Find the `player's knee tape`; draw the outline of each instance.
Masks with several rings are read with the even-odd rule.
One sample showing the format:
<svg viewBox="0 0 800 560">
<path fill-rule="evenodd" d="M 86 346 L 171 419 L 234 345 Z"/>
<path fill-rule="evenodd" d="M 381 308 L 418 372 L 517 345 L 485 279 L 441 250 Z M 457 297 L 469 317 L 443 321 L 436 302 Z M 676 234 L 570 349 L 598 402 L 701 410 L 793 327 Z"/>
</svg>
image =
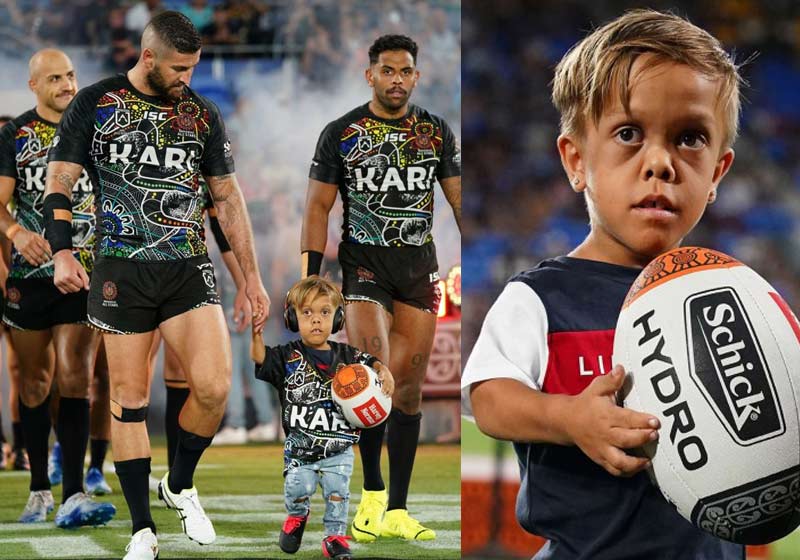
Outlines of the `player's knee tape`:
<svg viewBox="0 0 800 560">
<path fill-rule="evenodd" d="M 408 425 L 418 423 L 420 422 L 422 414 L 421 411 L 415 414 L 409 415 L 403 412 L 396 408 L 393 408 L 390 414 L 390 418 L 395 422 L 401 425 Z"/>
<path fill-rule="evenodd" d="M 111 415 L 118 421 L 125 423 L 135 423 L 146 421 L 149 405 L 146 405 L 140 408 L 132 409 L 123 407 L 111 399 Z"/>
</svg>

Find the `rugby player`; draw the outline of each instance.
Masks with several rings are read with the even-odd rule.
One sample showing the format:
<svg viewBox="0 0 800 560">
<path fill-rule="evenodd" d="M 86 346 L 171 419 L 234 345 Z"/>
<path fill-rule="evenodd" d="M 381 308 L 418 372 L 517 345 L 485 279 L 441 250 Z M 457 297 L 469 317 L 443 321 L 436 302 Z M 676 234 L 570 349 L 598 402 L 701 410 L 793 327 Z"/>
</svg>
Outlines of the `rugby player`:
<svg viewBox="0 0 800 560">
<path fill-rule="evenodd" d="M 89 435 L 89 386 L 100 336 L 87 326 L 87 291 L 82 289 L 65 295 L 54 286 L 50 246 L 43 236 L 43 199 L 47 157 L 55 142 L 56 127 L 77 91 L 75 72 L 69 58 L 58 49 L 43 49 L 31 57 L 29 86 L 36 96 L 36 107 L 14 119 L 0 131 L 0 228 L 13 243 L 3 319 L 8 326 L 20 365 L 20 412 L 31 469 L 30 497 L 19 520 L 24 523 L 44 521 L 54 504 L 47 473 L 47 455 L 50 426 L 49 395 L 54 376 L 61 396 L 57 426 L 63 454 L 63 485 L 62 502 L 55 519 L 56 525 L 63 528 L 104 524 L 114 516 L 115 508 L 111 504 L 94 502 L 83 490 L 83 463 Z M 88 176 L 79 174 L 64 197 L 69 219 L 64 222 L 64 256 L 86 276 L 91 272 L 94 235 L 93 194 Z M 13 196 L 17 216 L 12 217 L 6 207 Z"/>
<path fill-rule="evenodd" d="M 217 209 L 219 222 L 243 272 L 256 330 L 262 330 L 270 305 L 257 267 L 250 223 L 234 171 L 231 149 L 217 106 L 188 88 L 192 74 L 200 59 L 201 37 L 188 19 L 179 12 L 165 11 L 154 16 L 142 34 L 140 60 L 127 74 L 105 79 L 80 91 L 64 115 L 48 165 L 46 209 L 47 237 L 55 257 L 55 284 L 66 293 L 90 287 L 88 277 L 65 252 L 66 196 L 85 167 L 91 173 L 97 189 L 98 241 L 88 306 L 89 321 L 104 333 L 110 373 L 113 452 L 116 470 L 131 516 L 133 533 L 125 559 L 156 558 L 159 550 L 149 504 L 150 447 L 146 426 L 150 379 L 149 354 L 156 328 L 175 352 L 187 378 L 190 392 L 179 418 L 179 441 L 172 467 L 160 482 L 159 495 L 168 507 L 176 510 L 188 537 L 203 545 L 214 542 L 216 534 L 199 501 L 192 477 L 203 451 L 208 447 L 223 415 L 230 382 L 231 366 L 230 343 L 215 283 L 214 273 L 201 232 L 203 213 L 201 177 L 205 179 Z"/>
<path fill-rule="evenodd" d="M 396 379 L 392 413 L 387 423 L 363 432 L 359 444 L 364 474 L 362 498 L 350 530 L 358 542 L 370 542 L 381 536 L 420 540 L 435 539 L 435 533 L 408 515 L 406 502 L 420 430 L 421 389 L 433 342 L 440 298 L 438 266 L 432 236 L 434 186 L 438 180 L 460 226 L 461 206 L 460 154 L 453 133 L 444 120 L 408 102 L 419 77 L 416 62 L 418 47 L 412 39 L 397 34 L 379 37 L 370 48 L 366 80 L 373 91 L 372 100 L 327 125 L 319 139 L 311 166 L 301 243 L 303 276 L 319 273 L 327 238 L 328 218 L 338 192 L 342 192 L 345 214 L 339 259 L 342 269 L 347 333 L 350 343 L 388 364 Z M 389 487 L 388 497 L 381 473 L 380 459 L 383 436 L 388 429 Z"/>
</svg>

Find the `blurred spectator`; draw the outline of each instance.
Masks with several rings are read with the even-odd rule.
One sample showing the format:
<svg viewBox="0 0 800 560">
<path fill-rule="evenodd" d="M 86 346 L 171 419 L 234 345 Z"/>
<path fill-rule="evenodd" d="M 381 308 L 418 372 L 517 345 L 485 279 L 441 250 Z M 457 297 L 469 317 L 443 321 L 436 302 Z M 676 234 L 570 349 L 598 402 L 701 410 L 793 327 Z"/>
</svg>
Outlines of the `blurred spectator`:
<svg viewBox="0 0 800 560">
<path fill-rule="evenodd" d="M 206 33 L 206 28 L 212 24 L 214 17 L 214 10 L 206 0 L 191 0 L 188 4 L 180 7 L 179 11 L 185 15 L 200 32 L 201 34 Z"/>
<path fill-rule="evenodd" d="M 153 16 L 164 9 L 160 0 L 141 0 L 127 10 L 125 21 L 125 25 L 128 30 L 140 36 L 146 26 Z"/>
</svg>

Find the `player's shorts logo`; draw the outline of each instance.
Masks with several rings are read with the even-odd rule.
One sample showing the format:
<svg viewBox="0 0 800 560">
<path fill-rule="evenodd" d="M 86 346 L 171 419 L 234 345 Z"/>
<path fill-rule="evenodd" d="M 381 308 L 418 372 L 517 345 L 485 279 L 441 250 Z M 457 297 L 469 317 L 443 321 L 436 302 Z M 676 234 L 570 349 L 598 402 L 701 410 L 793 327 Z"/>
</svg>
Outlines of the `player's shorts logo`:
<svg viewBox="0 0 800 560">
<path fill-rule="evenodd" d="M 215 290 L 215 279 L 213 269 L 213 265 L 209 263 L 205 263 L 196 267 L 201 271 L 204 282 L 210 290 Z"/>
<path fill-rule="evenodd" d="M 375 277 L 374 273 L 368 270 L 363 267 L 359 266 L 356 271 L 360 283 L 361 282 L 367 282 L 374 283 L 374 277 Z"/>
<path fill-rule="evenodd" d="M 7 298 L 10 303 L 14 304 L 18 304 L 21 299 L 21 294 L 19 290 L 15 287 L 11 287 L 7 293 Z"/>
<path fill-rule="evenodd" d="M 110 301 L 115 300 L 118 292 L 115 283 L 111 281 L 106 281 L 103 285 L 103 296 L 105 300 Z"/>
</svg>

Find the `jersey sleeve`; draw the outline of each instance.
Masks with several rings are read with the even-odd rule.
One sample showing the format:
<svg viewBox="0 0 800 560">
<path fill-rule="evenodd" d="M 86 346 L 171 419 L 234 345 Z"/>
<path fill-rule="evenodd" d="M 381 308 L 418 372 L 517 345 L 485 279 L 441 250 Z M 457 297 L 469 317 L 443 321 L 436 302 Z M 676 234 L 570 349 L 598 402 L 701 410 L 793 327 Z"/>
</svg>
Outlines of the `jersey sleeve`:
<svg viewBox="0 0 800 560">
<path fill-rule="evenodd" d="M 231 174 L 235 172 L 231 143 L 228 138 L 223 120 L 214 102 L 206 101 L 210 114 L 210 132 L 205 144 L 200 165 L 201 173 L 207 177 L 213 177 Z"/>
<path fill-rule="evenodd" d="M 15 137 L 17 128 L 11 121 L 0 129 L 0 176 L 17 178 Z"/>
<path fill-rule="evenodd" d="M 314 156 L 310 167 L 309 178 L 325 183 L 334 184 L 338 184 L 342 177 L 343 162 L 338 150 L 339 137 L 341 130 L 341 126 L 334 122 L 327 125 L 320 135 L 316 147 Z"/>
<path fill-rule="evenodd" d="M 281 347 L 273 347 L 265 346 L 266 353 L 264 362 L 260 366 L 256 365 L 255 377 L 260 380 L 273 384 L 276 388 L 280 388 L 284 377 L 284 368 L 285 358 Z"/>
<path fill-rule="evenodd" d="M 461 379 L 462 401 L 462 415 L 472 418 L 472 411 L 469 395 L 471 385 L 491 379 L 504 378 L 514 379 L 533 389 L 541 390 L 548 361 L 547 333 L 548 327 L 546 311 L 538 295 L 527 285 L 521 282 L 510 282 L 505 288 L 486 315 L 480 334 L 466 363 Z"/>
<path fill-rule="evenodd" d="M 439 162 L 437 173 L 439 179 L 444 179 L 461 175 L 461 155 L 460 148 L 454 134 L 447 123 L 441 119 L 442 141 L 442 151 Z"/>
<path fill-rule="evenodd" d="M 96 105 L 99 97 L 98 88 L 90 87 L 79 91 L 64 113 L 59 124 L 48 155 L 48 162 L 60 161 L 74 163 L 85 166 L 88 161 L 93 141 Z"/>
</svg>

